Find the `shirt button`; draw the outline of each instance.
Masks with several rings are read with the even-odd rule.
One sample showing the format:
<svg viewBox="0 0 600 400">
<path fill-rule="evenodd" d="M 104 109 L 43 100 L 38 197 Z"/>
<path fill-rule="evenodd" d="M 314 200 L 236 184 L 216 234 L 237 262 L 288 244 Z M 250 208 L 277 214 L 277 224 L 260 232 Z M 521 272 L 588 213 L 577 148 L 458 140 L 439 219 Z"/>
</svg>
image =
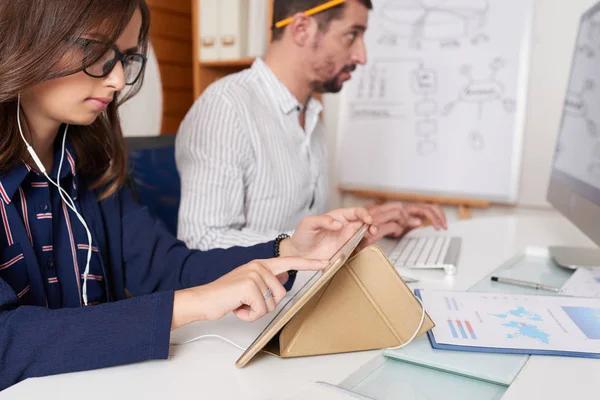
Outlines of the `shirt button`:
<svg viewBox="0 0 600 400">
<path fill-rule="evenodd" d="M 45 212 L 48 211 L 49 208 L 47 204 L 42 204 L 44 205 L 40 205 L 40 207 L 41 211 Z"/>
<path fill-rule="evenodd" d="M 54 268 L 54 264 L 53 260 L 47 260 L 47 265 L 49 269 L 53 269 Z"/>
</svg>

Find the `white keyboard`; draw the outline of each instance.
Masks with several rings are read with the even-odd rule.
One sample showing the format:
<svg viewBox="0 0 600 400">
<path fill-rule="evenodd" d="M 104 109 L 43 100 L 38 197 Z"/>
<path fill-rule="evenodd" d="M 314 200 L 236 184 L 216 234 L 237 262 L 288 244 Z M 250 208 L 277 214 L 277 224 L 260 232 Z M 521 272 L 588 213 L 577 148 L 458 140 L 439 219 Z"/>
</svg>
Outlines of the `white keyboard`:
<svg viewBox="0 0 600 400">
<path fill-rule="evenodd" d="M 404 238 L 400 240 L 388 255 L 389 260 L 393 263 L 395 267 L 400 267 L 420 269 L 444 269 L 447 275 L 451 275 L 455 274 L 462 241 L 457 237 L 432 236 L 428 237 L 414 237 Z"/>
</svg>

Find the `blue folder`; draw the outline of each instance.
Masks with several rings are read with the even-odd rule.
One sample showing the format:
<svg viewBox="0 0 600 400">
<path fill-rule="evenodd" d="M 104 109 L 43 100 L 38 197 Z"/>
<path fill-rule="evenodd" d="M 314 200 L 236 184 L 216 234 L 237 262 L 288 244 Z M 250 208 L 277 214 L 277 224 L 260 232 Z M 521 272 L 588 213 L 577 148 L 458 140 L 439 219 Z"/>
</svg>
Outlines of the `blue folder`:
<svg viewBox="0 0 600 400">
<path fill-rule="evenodd" d="M 432 329 L 427 333 L 432 346 L 435 349 L 458 351 L 491 353 L 512 354 L 542 355 L 549 356 L 579 357 L 582 358 L 600 358 L 600 353 L 571 352 L 567 351 L 537 350 L 539 349 L 523 349 L 501 348 L 482 347 L 441 344 L 436 342 Z M 422 300 L 420 289 L 416 289 L 414 294 Z"/>
</svg>

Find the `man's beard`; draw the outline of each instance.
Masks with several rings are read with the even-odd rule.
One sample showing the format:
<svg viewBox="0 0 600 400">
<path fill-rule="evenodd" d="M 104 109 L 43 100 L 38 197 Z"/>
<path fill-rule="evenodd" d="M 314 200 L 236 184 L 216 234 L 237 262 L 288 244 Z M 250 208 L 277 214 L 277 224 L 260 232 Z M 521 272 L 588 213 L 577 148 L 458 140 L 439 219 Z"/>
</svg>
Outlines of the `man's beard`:
<svg viewBox="0 0 600 400">
<path fill-rule="evenodd" d="M 319 84 L 315 87 L 315 91 L 319 93 L 338 93 L 342 90 L 344 82 L 340 82 L 340 76 L 344 73 L 349 73 L 353 72 L 356 68 L 356 64 L 352 64 L 344 67 L 336 76 L 329 80 Z"/>
</svg>

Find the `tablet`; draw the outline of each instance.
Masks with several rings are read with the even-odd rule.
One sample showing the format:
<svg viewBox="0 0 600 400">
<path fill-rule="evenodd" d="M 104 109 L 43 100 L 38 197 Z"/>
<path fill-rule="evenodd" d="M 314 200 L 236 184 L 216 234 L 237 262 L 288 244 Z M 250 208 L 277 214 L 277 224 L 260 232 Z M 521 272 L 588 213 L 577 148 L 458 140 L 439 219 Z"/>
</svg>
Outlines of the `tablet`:
<svg viewBox="0 0 600 400">
<path fill-rule="evenodd" d="M 359 230 L 331 257 L 328 265 L 324 270 L 316 272 L 287 302 L 275 316 L 261 333 L 236 362 L 236 367 L 243 367 L 262 349 L 266 346 L 269 342 L 298 312 L 312 297 L 316 293 L 327 284 L 346 262 L 357 246 L 361 241 L 368 229 L 369 225 L 363 224 Z"/>
</svg>

